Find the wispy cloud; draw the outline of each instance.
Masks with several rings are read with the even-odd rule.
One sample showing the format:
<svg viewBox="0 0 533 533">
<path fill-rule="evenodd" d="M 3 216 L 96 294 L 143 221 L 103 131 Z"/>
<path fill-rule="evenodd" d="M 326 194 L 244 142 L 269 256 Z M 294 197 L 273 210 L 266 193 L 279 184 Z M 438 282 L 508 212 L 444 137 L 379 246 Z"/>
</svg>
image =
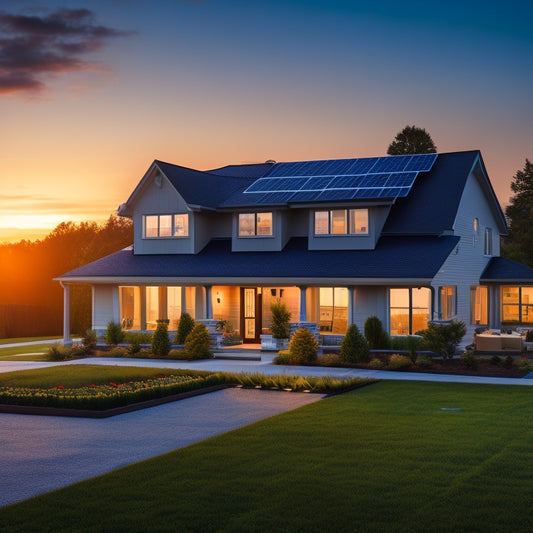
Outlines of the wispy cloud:
<svg viewBox="0 0 533 533">
<path fill-rule="evenodd" d="M 96 64 L 85 58 L 88 54 L 101 50 L 109 39 L 130 35 L 133 33 L 99 25 L 95 22 L 93 12 L 88 9 L 62 9 L 40 16 L 0 12 L 0 95 L 24 92 L 39 92 L 43 90 L 50 75 L 93 69 Z"/>
</svg>

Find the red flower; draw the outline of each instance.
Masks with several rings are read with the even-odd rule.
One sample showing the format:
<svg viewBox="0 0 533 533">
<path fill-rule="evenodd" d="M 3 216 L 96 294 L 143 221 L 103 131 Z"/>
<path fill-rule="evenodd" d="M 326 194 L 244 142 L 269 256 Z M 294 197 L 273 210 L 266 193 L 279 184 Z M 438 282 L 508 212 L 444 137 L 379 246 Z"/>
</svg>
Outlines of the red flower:
<svg viewBox="0 0 533 533">
<path fill-rule="evenodd" d="M 110 385 L 115 387 L 119 386 L 115 383 L 113 382 L 110 382 Z"/>
</svg>

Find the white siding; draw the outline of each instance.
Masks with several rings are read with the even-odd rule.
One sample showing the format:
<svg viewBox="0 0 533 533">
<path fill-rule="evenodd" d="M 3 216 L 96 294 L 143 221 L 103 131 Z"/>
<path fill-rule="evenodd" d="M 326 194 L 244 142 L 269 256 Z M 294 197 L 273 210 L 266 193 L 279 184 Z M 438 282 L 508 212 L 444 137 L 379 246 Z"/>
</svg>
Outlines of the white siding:
<svg viewBox="0 0 533 533">
<path fill-rule="evenodd" d="M 354 303 L 354 311 L 353 322 L 357 325 L 361 332 L 363 332 L 364 324 L 367 318 L 371 316 L 377 316 L 381 321 L 385 330 L 388 330 L 388 288 L 377 286 L 355 286 Z"/>
<path fill-rule="evenodd" d="M 92 328 L 99 331 L 105 331 L 109 322 L 113 321 L 118 322 L 118 315 L 114 318 L 114 292 L 118 291 L 117 287 L 110 285 L 97 285 L 93 287 L 93 321 Z"/>
</svg>

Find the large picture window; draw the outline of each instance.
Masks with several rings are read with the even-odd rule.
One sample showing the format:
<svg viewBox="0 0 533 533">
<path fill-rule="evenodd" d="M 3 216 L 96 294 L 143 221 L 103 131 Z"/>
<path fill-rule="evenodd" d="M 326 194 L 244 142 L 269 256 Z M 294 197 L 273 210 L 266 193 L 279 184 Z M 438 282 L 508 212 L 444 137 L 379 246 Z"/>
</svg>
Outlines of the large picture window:
<svg viewBox="0 0 533 533">
<path fill-rule="evenodd" d="M 143 217 L 144 221 L 144 238 L 181 237 L 188 237 L 189 233 L 189 221 L 187 212 L 182 214 L 147 215 Z"/>
<path fill-rule="evenodd" d="M 533 324 L 533 286 L 503 286 L 501 290 L 502 314 L 502 323 L 511 324 Z"/>
<path fill-rule="evenodd" d="M 315 235 L 364 235 L 368 234 L 368 209 L 335 209 L 333 210 L 315 211 L 314 216 L 314 231 Z"/>
<path fill-rule="evenodd" d="M 321 287 L 319 291 L 319 327 L 321 332 L 329 332 L 339 334 L 345 334 L 348 326 L 348 289 L 343 287 Z"/>
<path fill-rule="evenodd" d="M 272 212 L 262 212 L 260 213 L 240 213 L 238 221 L 238 233 L 240 237 L 273 236 Z"/>
<path fill-rule="evenodd" d="M 480 325 L 488 325 L 488 286 L 477 286 L 471 288 L 471 324 Z"/>
<path fill-rule="evenodd" d="M 444 286 L 439 288 L 439 317 L 444 320 L 452 318 L 456 315 L 456 286 Z"/>
<path fill-rule="evenodd" d="M 430 317 L 431 301 L 431 291 L 427 288 L 397 288 L 389 290 L 390 332 L 391 335 L 409 335 L 421 330 L 426 329 Z"/>
</svg>

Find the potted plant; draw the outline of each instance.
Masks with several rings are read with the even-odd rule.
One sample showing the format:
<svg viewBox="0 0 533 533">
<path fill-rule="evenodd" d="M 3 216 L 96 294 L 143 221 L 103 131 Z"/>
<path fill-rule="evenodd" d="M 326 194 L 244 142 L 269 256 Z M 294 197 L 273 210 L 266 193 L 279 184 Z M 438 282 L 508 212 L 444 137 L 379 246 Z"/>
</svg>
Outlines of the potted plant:
<svg viewBox="0 0 533 533">
<path fill-rule="evenodd" d="M 285 303 L 278 298 L 275 302 L 272 302 L 270 308 L 272 317 L 271 318 L 271 326 L 272 336 L 276 341 L 276 350 L 288 349 L 288 341 L 290 334 L 290 322 L 291 315 Z"/>
</svg>

